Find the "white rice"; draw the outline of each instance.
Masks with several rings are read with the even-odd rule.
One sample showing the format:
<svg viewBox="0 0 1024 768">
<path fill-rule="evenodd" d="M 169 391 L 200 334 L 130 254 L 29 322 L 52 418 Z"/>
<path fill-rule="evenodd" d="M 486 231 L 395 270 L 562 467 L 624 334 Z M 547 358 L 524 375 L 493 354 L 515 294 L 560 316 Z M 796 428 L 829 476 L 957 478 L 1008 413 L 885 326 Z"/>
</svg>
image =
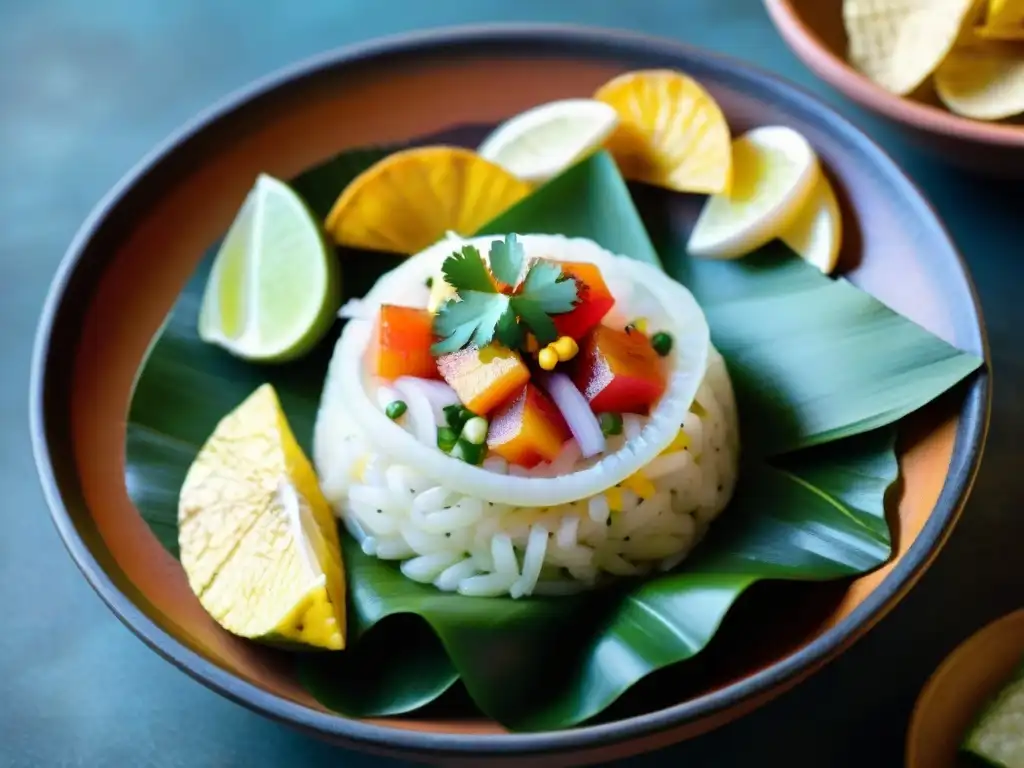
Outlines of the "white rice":
<svg viewBox="0 0 1024 768">
<path fill-rule="evenodd" d="M 736 480 L 739 446 L 738 421 L 731 383 L 722 357 L 709 345 L 707 323 L 689 292 L 677 284 L 665 285 L 663 276 L 580 239 L 529 235 L 520 237 L 529 254 L 596 262 L 617 301 L 613 311 L 623 318 L 648 317 L 655 327 L 671 330 L 677 344 L 667 361 L 673 372 L 668 389 L 649 417 L 623 414 L 623 434 L 607 438 L 604 454 L 583 460 L 577 441 L 569 439 L 555 460 L 527 469 L 491 454 L 479 469 L 446 457 L 442 463 L 435 460 L 437 426 L 443 423 L 443 406 L 458 399 L 443 383 L 403 378 L 384 384 L 361 372 L 361 338 L 367 335 L 366 320 L 353 320 L 339 341 L 325 384 L 314 436 L 314 458 L 325 497 L 367 555 L 398 562 L 406 578 L 465 595 L 486 597 L 572 594 L 610 579 L 672 569 L 684 560 L 731 498 Z M 424 276 L 436 269 L 451 247 L 442 243 L 412 258 L 380 280 L 362 304 L 368 318 L 381 300 L 425 306 Z M 407 413 L 395 422 L 381 416 L 387 405 L 397 398 L 407 402 Z"/>
<path fill-rule="evenodd" d="M 689 438 L 687 447 L 662 453 L 642 471 L 654 490 L 644 500 L 627 483 L 575 503 L 546 508 L 506 506 L 459 494 L 410 467 L 392 462 L 349 428 L 332 437 L 344 446 L 346 460 L 330 467 L 318 467 L 327 500 L 366 553 L 382 559 L 401 561 L 401 571 L 410 579 L 469 596 L 563 595 L 592 587 L 607 579 L 668 570 L 680 564 L 704 535 L 710 523 L 727 505 L 736 484 L 739 441 L 737 415 L 731 383 L 721 356 L 714 350 L 695 402 L 681 429 Z M 510 469 L 505 461 L 492 455 L 485 466 L 499 473 Z M 336 424 L 352 423 L 344 417 L 344 403 L 334 403 Z M 624 424 L 641 424 L 642 417 L 629 417 Z"/>
</svg>

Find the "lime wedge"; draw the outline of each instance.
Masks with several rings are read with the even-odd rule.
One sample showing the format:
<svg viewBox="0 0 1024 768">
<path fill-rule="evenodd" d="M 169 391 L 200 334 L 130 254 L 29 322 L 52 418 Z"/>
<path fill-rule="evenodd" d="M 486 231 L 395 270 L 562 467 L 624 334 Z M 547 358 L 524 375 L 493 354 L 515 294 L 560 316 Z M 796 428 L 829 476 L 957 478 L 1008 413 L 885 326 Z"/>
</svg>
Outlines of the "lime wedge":
<svg viewBox="0 0 1024 768">
<path fill-rule="evenodd" d="M 567 99 L 542 104 L 517 115 L 496 128 L 478 148 L 478 155 L 501 166 L 522 180 L 532 183 L 543 183 L 599 147 L 615 129 L 619 119 L 616 110 L 606 103 L 591 99 Z"/>
<path fill-rule="evenodd" d="M 179 556 L 190 585 L 207 612 L 229 632 L 255 640 L 336 650 L 345 647 L 345 586 L 336 522 L 320 489 L 313 469 L 295 439 L 272 386 L 263 385 L 218 424 L 190 467 L 179 495 Z"/>
<path fill-rule="evenodd" d="M 754 129 L 733 141 L 733 178 L 730 193 L 711 195 L 702 209 L 688 243 L 690 255 L 708 258 L 736 258 L 757 249 L 790 227 L 808 201 L 821 175 L 816 155 L 806 139 L 794 130 L 781 126 L 767 126 Z"/>
<path fill-rule="evenodd" d="M 780 239 L 805 260 L 817 267 L 825 274 L 830 273 L 837 265 L 842 236 L 842 223 L 840 210 L 832 187 L 824 174 L 819 174 L 818 182 L 809 198 L 793 223 L 779 235 Z"/>
<path fill-rule="evenodd" d="M 328 249 L 316 220 L 301 199 L 285 183 L 262 173 L 246 198 L 219 249 L 206 286 L 198 322 L 199 336 L 206 342 L 216 344 L 245 359 L 264 361 L 279 361 L 297 357 L 312 348 L 331 326 L 339 303 L 339 271 L 333 252 Z"/>
</svg>

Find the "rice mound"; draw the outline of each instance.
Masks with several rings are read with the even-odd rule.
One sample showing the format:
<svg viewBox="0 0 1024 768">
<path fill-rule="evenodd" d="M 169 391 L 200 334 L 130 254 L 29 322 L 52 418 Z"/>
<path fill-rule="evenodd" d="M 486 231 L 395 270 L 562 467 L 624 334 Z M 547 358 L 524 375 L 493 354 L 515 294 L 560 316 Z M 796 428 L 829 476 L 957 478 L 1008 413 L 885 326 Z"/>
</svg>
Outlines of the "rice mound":
<svg viewBox="0 0 1024 768">
<path fill-rule="evenodd" d="M 469 242 L 484 251 L 488 240 L 447 239 L 414 256 L 379 279 L 339 338 L 326 379 L 315 428 L 313 457 L 326 499 L 367 555 L 401 562 L 402 574 L 413 580 L 470 596 L 519 596 L 574 593 L 612 579 L 671 569 L 683 561 L 731 499 L 738 472 L 739 426 L 731 381 L 722 356 L 711 346 L 705 317 L 689 291 L 654 268 L 611 253 L 586 239 L 530 234 L 519 236 L 527 255 L 597 263 L 616 301 L 614 323 L 642 316 L 675 336 L 668 389 L 648 416 L 623 414 L 623 435 L 607 438 L 604 453 L 582 460 L 576 440 L 569 440 L 556 460 L 526 470 L 491 455 L 477 468 L 438 452 L 430 424 L 444 422 L 438 405 L 407 398 L 410 412 L 404 424 L 385 418 L 384 407 L 398 394 L 366 373 L 363 360 L 377 306 L 384 301 L 425 307 L 425 283 L 455 246 Z"/>
<path fill-rule="evenodd" d="M 575 503 L 546 508 L 518 507 L 490 502 L 450 491 L 441 478 L 431 478 L 376 451 L 354 428 L 344 401 L 324 399 L 317 425 L 317 445 L 331 444 L 331 461 L 317 463 L 325 497 L 366 554 L 382 559 L 401 561 L 402 574 L 413 580 L 470 596 L 569 594 L 601 584 L 609 578 L 640 575 L 655 569 L 669 570 L 683 561 L 729 501 L 736 483 L 739 448 L 738 418 L 731 382 L 721 355 L 713 350 L 695 402 L 682 425 L 686 446 L 664 452 L 642 470 L 655 492 L 644 500 L 626 483 Z M 640 419 L 626 417 L 622 440 L 628 440 L 639 427 Z M 490 463 L 489 468 L 502 472 L 500 463 Z"/>
</svg>

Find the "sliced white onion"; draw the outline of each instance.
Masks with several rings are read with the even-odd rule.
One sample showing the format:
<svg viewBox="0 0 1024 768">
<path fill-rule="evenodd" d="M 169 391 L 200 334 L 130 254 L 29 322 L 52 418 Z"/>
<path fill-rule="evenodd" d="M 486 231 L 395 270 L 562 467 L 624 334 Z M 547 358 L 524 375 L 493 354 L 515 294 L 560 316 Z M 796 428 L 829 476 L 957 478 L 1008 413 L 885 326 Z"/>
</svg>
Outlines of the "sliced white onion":
<svg viewBox="0 0 1024 768">
<path fill-rule="evenodd" d="M 603 455 L 584 468 L 558 477 L 519 477 L 511 471 L 501 476 L 449 456 L 436 449 L 436 440 L 426 445 L 375 408 L 360 376 L 352 374 L 362 369 L 364 353 L 372 337 L 372 323 L 354 319 L 345 326 L 332 359 L 323 402 L 336 403 L 345 410 L 354 428 L 378 452 L 407 465 L 456 492 L 494 502 L 522 506 L 554 506 L 590 497 L 624 480 L 656 457 L 674 438 L 706 372 L 711 339 L 704 314 L 688 290 L 651 265 L 609 253 L 590 240 L 552 235 L 520 234 L 527 258 L 542 256 L 559 260 L 588 262 L 597 265 L 608 282 L 629 280 L 643 285 L 660 309 L 656 322 L 675 337 L 677 352 L 668 357 L 666 392 L 652 410 L 639 438 Z M 404 261 L 400 266 L 380 278 L 364 300 L 375 306 L 402 293 L 434 273 L 449 253 L 453 242 L 445 240 Z M 486 251 L 494 236 L 462 240 Z"/>
<path fill-rule="evenodd" d="M 443 423 L 443 409 L 447 406 L 460 403 L 459 397 L 454 390 L 445 382 L 417 377 L 404 376 L 395 381 L 402 381 L 416 388 L 427 400 L 431 406 L 435 422 L 435 426 Z M 436 433 L 434 439 L 436 440 Z"/>
<path fill-rule="evenodd" d="M 353 298 L 345 302 L 338 311 L 338 317 L 344 319 L 349 319 L 372 320 L 375 313 L 372 308 L 361 299 Z"/>
<path fill-rule="evenodd" d="M 605 448 L 605 439 L 599 423 L 586 399 L 565 373 L 549 373 L 539 377 L 539 384 L 550 396 L 561 413 L 578 444 L 583 458 L 589 458 L 603 452 Z"/>
<path fill-rule="evenodd" d="M 429 399 L 419 384 L 420 380 L 412 377 L 400 377 L 394 381 L 393 386 L 404 398 L 408 408 L 407 413 L 415 435 L 420 442 L 435 449 L 437 444 L 437 424 L 433 407 Z"/>
</svg>

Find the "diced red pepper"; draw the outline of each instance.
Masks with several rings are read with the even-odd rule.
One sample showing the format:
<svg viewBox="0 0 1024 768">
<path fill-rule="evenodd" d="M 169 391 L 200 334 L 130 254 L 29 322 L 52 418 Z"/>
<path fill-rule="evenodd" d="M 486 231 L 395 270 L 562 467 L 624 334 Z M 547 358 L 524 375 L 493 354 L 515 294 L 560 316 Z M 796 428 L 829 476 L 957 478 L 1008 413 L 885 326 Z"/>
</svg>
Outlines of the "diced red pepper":
<svg viewBox="0 0 1024 768">
<path fill-rule="evenodd" d="M 568 336 L 577 340 L 582 338 L 586 333 L 599 324 L 615 303 L 614 298 L 605 283 L 598 267 L 590 262 L 558 262 L 565 274 L 575 279 L 578 285 L 578 304 L 569 312 L 552 316 L 559 336 Z"/>
<path fill-rule="evenodd" d="M 437 366 L 430 349 L 435 337 L 432 330 L 433 315 L 425 310 L 402 306 L 385 304 L 381 306 L 370 347 L 372 373 L 389 380 L 393 380 L 401 376 L 409 376 L 425 378 L 439 378 Z"/>
<path fill-rule="evenodd" d="M 636 330 L 625 331 L 601 325 L 593 329 L 581 343 L 573 378 L 576 385 L 587 399 L 595 413 L 609 412 L 646 414 L 665 391 L 667 381 L 662 361 L 644 333 Z"/>
<path fill-rule="evenodd" d="M 517 351 L 493 343 L 483 348 L 470 347 L 440 356 L 436 361 L 436 368 L 444 379 L 455 391 L 464 406 L 478 415 L 485 415 L 504 402 L 527 383 L 530 377 L 530 373 Z"/>
<path fill-rule="evenodd" d="M 518 394 L 499 409 L 491 419 L 487 441 L 488 449 L 513 464 L 529 468 L 543 461 L 552 462 L 559 454 L 571 434 L 559 410 L 538 387 L 528 382 Z"/>
</svg>

